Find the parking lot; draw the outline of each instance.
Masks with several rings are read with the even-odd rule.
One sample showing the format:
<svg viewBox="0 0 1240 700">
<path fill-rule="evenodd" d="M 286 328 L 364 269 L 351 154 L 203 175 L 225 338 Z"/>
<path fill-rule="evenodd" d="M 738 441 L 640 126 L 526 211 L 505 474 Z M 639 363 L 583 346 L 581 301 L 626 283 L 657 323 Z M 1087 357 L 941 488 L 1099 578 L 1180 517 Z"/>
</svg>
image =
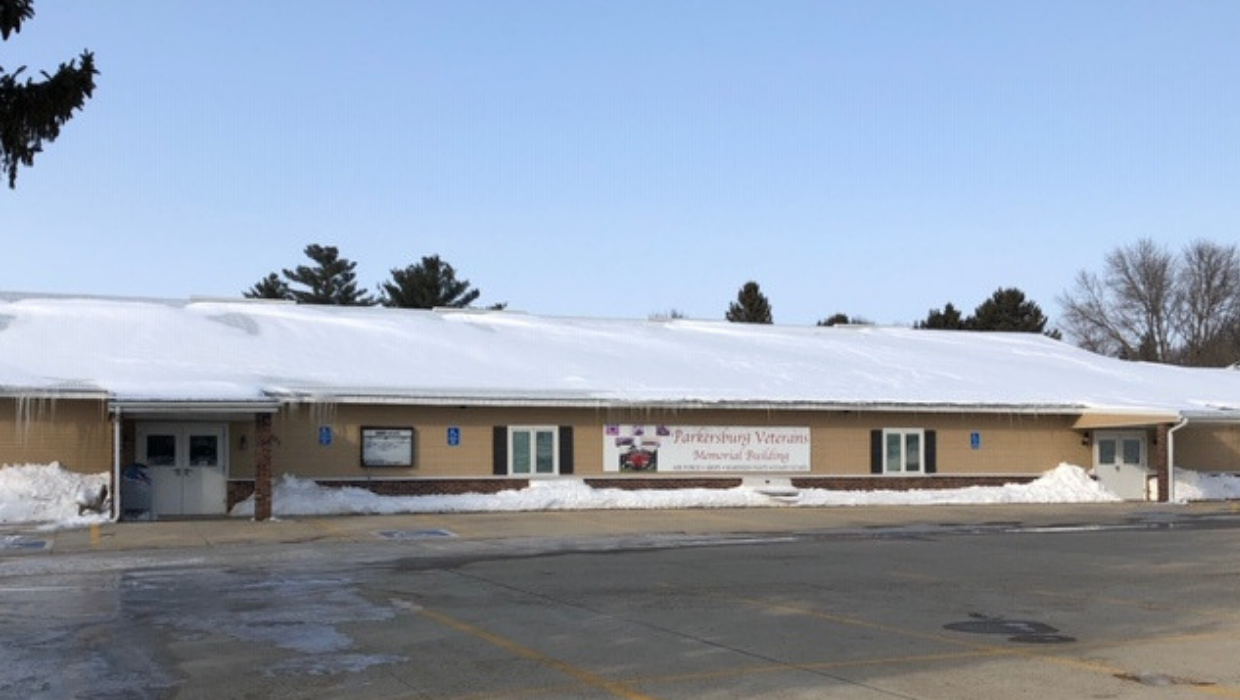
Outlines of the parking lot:
<svg viewBox="0 0 1240 700">
<path fill-rule="evenodd" d="M 862 523 L 874 513 L 841 513 L 838 518 L 722 512 L 657 514 L 641 524 L 642 514 L 529 514 L 511 519 L 508 536 L 484 532 L 501 524 L 494 516 L 407 519 L 355 518 L 303 522 L 278 539 L 205 544 L 173 541 L 171 532 L 209 532 L 212 523 L 166 524 L 167 538 L 141 547 L 118 546 L 126 531 L 63 534 L 61 552 L 8 552 L 0 576 L 1 696 L 17 698 L 121 697 L 424 698 L 743 698 L 1240 697 L 1240 520 L 1226 508 L 1161 510 L 1147 506 L 1083 511 L 1028 508 L 937 511 Z M 140 535 L 155 538 L 165 524 L 150 524 Z"/>
</svg>

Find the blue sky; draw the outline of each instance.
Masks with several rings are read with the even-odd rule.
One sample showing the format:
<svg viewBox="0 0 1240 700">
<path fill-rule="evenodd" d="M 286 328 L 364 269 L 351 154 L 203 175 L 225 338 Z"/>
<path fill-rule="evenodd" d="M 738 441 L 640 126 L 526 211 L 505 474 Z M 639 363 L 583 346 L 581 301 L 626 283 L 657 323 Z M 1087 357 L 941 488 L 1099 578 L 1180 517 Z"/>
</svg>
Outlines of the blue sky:
<svg viewBox="0 0 1240 700">
<path fill-rule="evenodd" d="M 90 47 L 101 71 L 95 97 L 0 200 L 0 290 L 176 297 L 237 295 L 270 271 L 301 264 L 306 243 L 337 245 L 370 289 L 422 255 L 439 254 L 483 292 L 479 302 L 544 314 L 639 317 L 676 308 L 692 317 L 720 318 L 744 281 L 759 281 L 779 323 L 810 324 L 839 310 L 882 323 L 910 324 L 948 301 L 969 311 L 999 287 L 1019 286 L 1053 318 L 1078 269 L 1100 270 L 1106 251 L 1147 236 L 1175 250 L 1197 237 L 1232 244 L 1240 230 L 1240 2 L 1116 2 L 611 0 L 201 2 L 40 0 L 33 21 L 0 48 L 0 66 L 48 69 Z"/>
</svg>

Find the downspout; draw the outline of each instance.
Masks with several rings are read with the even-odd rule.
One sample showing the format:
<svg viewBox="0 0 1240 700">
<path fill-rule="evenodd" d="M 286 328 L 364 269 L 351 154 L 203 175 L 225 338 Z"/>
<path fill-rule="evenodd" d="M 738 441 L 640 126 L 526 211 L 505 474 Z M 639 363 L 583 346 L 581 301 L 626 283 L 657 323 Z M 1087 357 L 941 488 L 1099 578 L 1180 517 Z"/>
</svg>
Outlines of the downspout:
<svg viewBox="0 0 1240 700">
<path fill-rule="evenodd" d="M 122 410 L 120 406 L 115 406 L 113 416 L 113 469 L 112 522 L 119 522 L 123 510 L 121 501 L 122 479 L 120 463 L 121 459 L 122 417 Z"/>
<path fill-rule="evenodd" d="M 1168 492 L 1168 503 L 1175 503 L 1175 432 L 1186 426 L 1190 420 L 1186 417 L 1182 413 L 1180 419 L 1174 426 L 1169 429 L 1167 434 L 1168 464 L 1168 482 L 1167 486 Z"/>
</svg>

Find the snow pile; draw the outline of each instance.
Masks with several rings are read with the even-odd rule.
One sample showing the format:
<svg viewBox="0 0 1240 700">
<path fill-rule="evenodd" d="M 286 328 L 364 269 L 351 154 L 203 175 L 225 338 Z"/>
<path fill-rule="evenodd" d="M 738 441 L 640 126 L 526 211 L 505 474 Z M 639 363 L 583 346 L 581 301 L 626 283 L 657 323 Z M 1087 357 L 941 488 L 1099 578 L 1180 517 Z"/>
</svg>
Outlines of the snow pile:
<svg viewBox="0 0 1240 700">
<path fill-rule="evenodd" d="M 286 474 L 276 482 L 272 505 L 276 516 L 519 511 L 770 507 L 775 505 L 818 506 L 1112 502 L 1121 500 L 1089 477 L 1081 467 L 1063 464 L 1029 484 L 937 490 L 899 491 L 840 491 L 805 489 L 796 500 L 776 499 L 745 486 L 729 489 L 699 489 L 637 490 L 593 488 L 576 479 L 534 481 L 525 489 L 488 494 L 413 496 L 380 496 L 361 488 L 329 488 Z M 235 506 L 231 515 L 253 517 L 252 498 Z"/>
<path fill-rule="evenodd" d="M 1062 464 L 1026 485 L 1013 483 L 999 486 L 974 486 L 955 489 L 899 491 L 837 491 L 811 490 L 803 491 L 799 504 L 828 506 L 851 505 L 965 505 L 969 504 L 1117 502 L 1123 500 L 1091 478 L 1083 467 L 1067 464 Z"/>
<path fill-rule="evenodd" d="M 1181 469 L 1176 469 L 1176 473 L 1174 494 L 1178 502 L 1195 501 L 1240 499 L 1240 477 L 1235 474 L 1221 473 L 1204 473 Z"/>
<path fill-rule="evenodd" d="M 364 489 L 351 487 L 331 488 L 318 486 L 315 482 L 286 474 L 275 483 L 272 507 L 276 516 L 313 515 L 546 511 L 555 510 L 712 508 L 770 506 L 772 500 L 751 489 L 684 489 L 650 490 L 595 489 L 576 479 L 535 480 L 525 489 L 488 494 L 405 496 L 381 496 Z M 253 498 L 236 505 L 232 511 L 233 516 L 253 516 Z"/>
<path fill-rule="evenodd" d="M 273 505 L 276 516 L 293 516 L 626 509 L 631 510 L 702 508 L 785 507 L 835 507 L 842 506 L 1096 503 L 1120 501 L 1079 466 L 1063 464 L 1029 483 L 939 490 L 888 491 L 838 491 L 804 488 L 797 497 L 773 498 L 753 488 L 636 490 L 591 487 L 578 479 L 535 480 L 525 489 L 486 494 L 411 496 L 382 496 L 360 488 L 326 488 L 306 479 L 285 475 L 274 484 Z M 108 473 L 86 475 L 70 472 L 55 463 L 48 465 L 21 465 L 0 467 L 0 524 L 27 523 L 51 523 L 53 527 L 79 527 L 108 521 L 107 513 L 78 515 L 79 503 L 109 482 Z M 1176 495 L 1179 502 L 1240 499 L 1240 476 L 1176 469 Z M 235 506 L 232 516 L 253 517 L 253 498 Z"/>
<path fill-rule="evenodd" d="M 108 473 L 80 474 L 65 470 L 57 462 L 47 465 L 13 465 L 0 467 L 0 524 L 13 523 L 54 523 L 66 527 L 81 526 L 108 521 L 107 509 L 102 513 L 78 514 L 80 502 L 88 501 L 110 482 Z"/>
</svg>

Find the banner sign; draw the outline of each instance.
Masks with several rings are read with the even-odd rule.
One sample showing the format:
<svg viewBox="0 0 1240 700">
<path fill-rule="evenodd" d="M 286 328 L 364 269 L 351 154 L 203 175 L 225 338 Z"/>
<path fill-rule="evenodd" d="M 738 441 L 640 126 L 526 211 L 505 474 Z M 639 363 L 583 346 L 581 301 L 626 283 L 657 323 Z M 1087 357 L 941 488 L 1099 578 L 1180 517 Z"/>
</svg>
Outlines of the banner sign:
<svg viewBox="0 0 1240 700">
<path fill-rule="evenodd" d="M 604 426 L 604 471 L 624 472 L 810 472 L 810 429 L 806 427 L 749 427 L 626 425 L 613 424 Z"/>
</svg>

